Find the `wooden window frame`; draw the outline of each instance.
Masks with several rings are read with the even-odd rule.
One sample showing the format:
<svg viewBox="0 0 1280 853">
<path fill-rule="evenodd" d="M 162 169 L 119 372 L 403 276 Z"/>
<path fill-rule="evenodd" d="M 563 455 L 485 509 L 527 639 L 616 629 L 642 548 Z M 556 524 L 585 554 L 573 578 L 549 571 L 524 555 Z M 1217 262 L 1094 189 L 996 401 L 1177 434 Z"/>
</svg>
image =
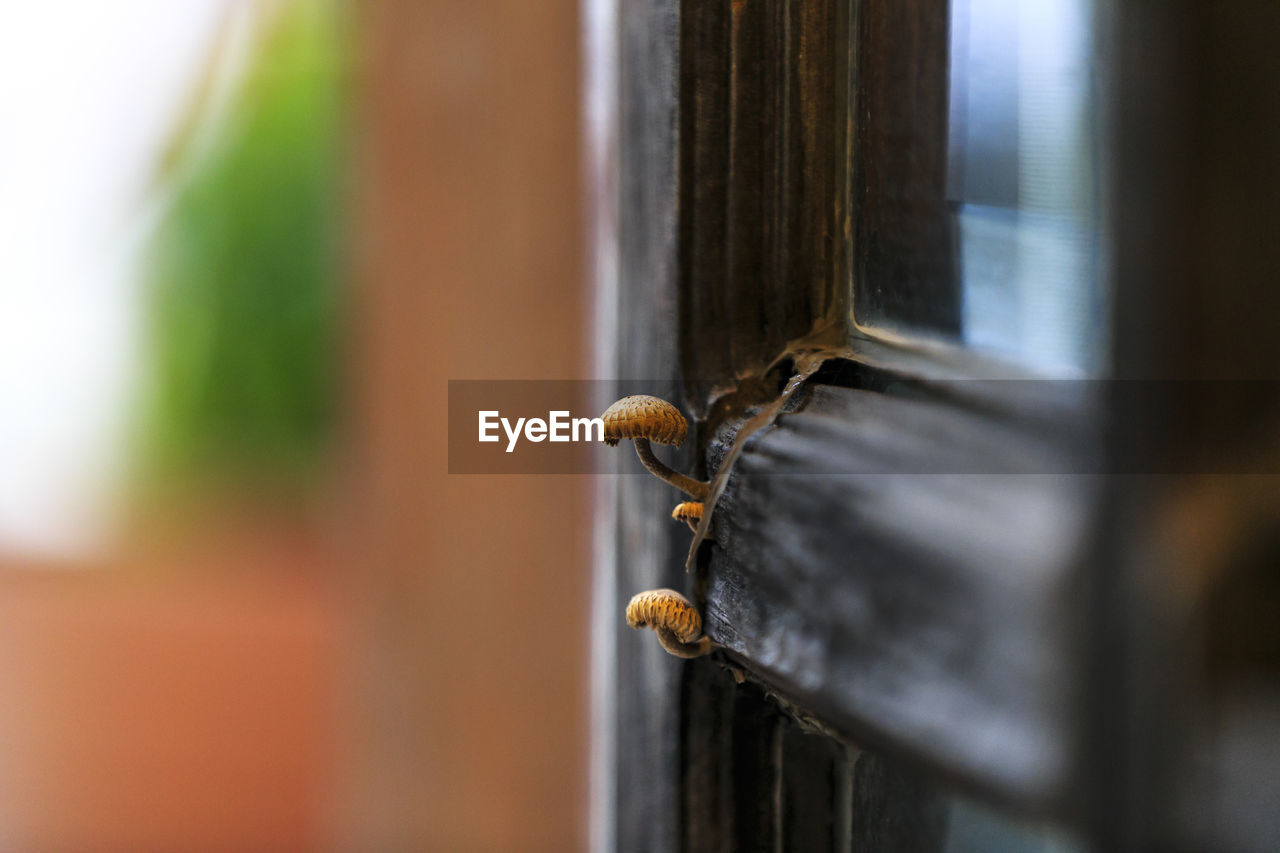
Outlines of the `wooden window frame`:
<svg viewBox="0 0 1280 853">
<path fill-rule="evenodd" d="M 616 34 L 616 144 L 614 212 L 617 286 L 603 312 L 620 319 L 606 363 L 617 381 L 658 378 L 697 418 L 696 440 L 680 461 L 715 479 L 718 499 L 694 546 L 666 520 L 668 490 L 644 478 L 620 477 L 611 487 L 596 625 L 607 763 L 596 780 L 597 845 L 613 849 L 908 849 L 936 842 L 943 799 L 959 792 L 1022 818 L 1045 819 L 1102 848 L 1148 844 L 1188 829 L 1174 814 L 1194 736 L 1173 710 L 1191 679 L 1169 675 L 1171 631 L 1149 541 L 1180 479 L 1137 477 L 1125 454 L 1157 435 L 1149 469 L 1182 472 L 1181 459 L 1228 444 L 1235 425 L 1218 422 L 1175 434 L 1165 426 L 1197 403 L 1176 383 L 1161 408 L 1123 409 L 1112 384 L 1066 419 L 1036 382 L 964 382 L 975 377 L 1025 380 L 1026 374 L 955 348 L 882 340 L 853 324 L 849 298 L 856 231 L 856 113 L 858 29 L 863 2 L 711 4 L 645 0 L 611 7 Z M 1209 7 L 1195 0 L 1157 4 L 1097 4 L 1106 42 L 1103 171 L 1113 379 L 1193 378 L 1207 350 L 1222 376 L 1256 376 L 1259 335 L 1234 346 L 1225 316 L 1262 334 L 1266 328 L 1229 300 L 1212 327 L 1188 347 L 1184 334 L 1191 315 L 1205 316 L 1197 280 L 1178 264 L 1217 261 L 1223 246 L 1200 239 L 1169 252 L 1169 239 L 1203 222 L 1178 192 L 1202 192 L 1222 170 L 1212 156 L 1227 144 L 1195 123 L 1217 121 L 1211 88 L 1179 90 L 1189 54 L 1205 59 L 1230 82 L 1227 40 L 1198 34 Z M 659 586 L 691 589 L 704 609 L 708 634 L 725 647 L 711 659 L 678 664 L 616 620 L 631 593 Z M 1249 294 L 1274 250 L 1232 260 L 1242 277 L 1226 287 Z M 821 364 L 778 418 L 769 409 L 799 364 Z M 1213 208 L 1250 230 L 1275 200 L 1255 193 L 1241 209 Z M 926 530 L 892 508 L 930 500 L 941 522 Z M 1008 514 L 1037 501 L 1048 526 L 1008 525 Z M 1000 449 L 1013 443 L 1031 468 L 1001 468 Z M 938 476 L 951 473 L 961 485 L 943 501 L 936 499 Z M 1225 32 L 1248 29 L 1248 14 L 1216 20 Z M 851 482 L 886 476 L 884 497 Z M 1027 555 L 1043 557 L 1027 581 Z"/>
</svg>

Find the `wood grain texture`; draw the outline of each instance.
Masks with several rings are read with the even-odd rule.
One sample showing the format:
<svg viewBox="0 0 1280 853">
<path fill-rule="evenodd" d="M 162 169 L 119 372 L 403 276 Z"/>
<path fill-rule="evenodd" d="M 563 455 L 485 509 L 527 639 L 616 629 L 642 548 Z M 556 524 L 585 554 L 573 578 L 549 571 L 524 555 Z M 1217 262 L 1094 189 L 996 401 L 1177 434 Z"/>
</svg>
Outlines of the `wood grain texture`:
<svg viewBox="0 0 1280 853">
<path fill-rule="evenodd" d="M 799 411 L 780 416 L 776 426 L 753 435 L 735 466 L 711 522 L 715 542 L 707 571 L 705 630 L 741 663 L 809 712 L 863 743 L 893 748 L 968 788 L 1035 810 L 1059 809 L 1073 770 L 1076 692 L 1071 543 L 1085 532 L 1094 477 L 1061 476 L 1076 448 L 1029 436 L 1006 416 L 995 416 L 981 406 L 964 413 L 953 399 L 925 399 L 821 385 L 811 388 Z"/>
<path fill-rule="evenodd" d="M 1026 814 L 1038 812 L 1074 823 L 1098 849 L 1160 849 L 1176 836 L 1175 792 L 1199 802 L 1214 784 L 1189 772 L 1188 695 L 1207 708 L 1184 664 L 1198 654 L 1175 598 L 1177 565 L 1195 575 L 1212 555 L 1156 543 L 1186 519 L 1166 513 L 1196 487 L 1185 460 L 1210 471 L 1274 433 L 1272 417 L 1245 394 L 1228 406 L 1204 406 L 1196 393 L 1144 412 L 1101 440 L 1063 428 L 1053 405 L 963 393 L 900 394 L 883 371 L 910 378 L 989 374 L 980 359 L 867 339 L 855 329 L 847 343 L 856 369 L 820 379 L 807 406 L 755 435 L 733 470 L 698 559 L 708 632 L 731 651 L 681 667 L 680 748 L 646 764 L 666 773 L 635 810 L 643 816 L 679 803 L 680 832 L 670 834 L 669 811 L 639 829 L 660 849 L 788 848 L 794 837 L 813 849 L 933 850 L 941 834 L 938 785 L 945 781 Z M 789 341 L 880 312 L 909 326 L 953 333 L 960 318 L 953 235 L 946 210 L 947 4 L 938 0 L 682 3 L 662 35 L 679 41 L 676 107 L 651 113 L 648 127 L 633 122 L 637 199 L 678 184 L 671 206 L 624 205 L 622 232 L 675 235 L 629 263 L 650 262 L 661 284 L 629 344 L 683 378 L 701 466 L 714 472 L 743 422 L 777 394 Z M 1277 218 L 1277 179 L 1258 165 L 1276 161 L 1277 55 L 1267 47 L 1274 2 L 1105 1 L 1095 5 L 1101 174 L 1114 375 L 1124 378 L 1275 378 L 1275 242 L 1263 233 Z M 848 740 L 876 748 L 851 766 L 827 755 L 835 739 L 795 742 L 788 702 Z M 1235 570 L 1252 593 L 1275 548 L 1263 538 Z M 662 335 L 668 307 L 675 308 L 680 342 L 674 357 L 644 335 Z M 779 700 L 764 699 L 717 667 L 726 661 L 746 669 Z M 1227 492 L 1248 518 L 1261 517 L 1242 477 Z M 655 586 L 657 544 L 635 540 Z M 1199 826 L 1210 847 L 1225 818 L 1221 810 Z M 1231 832 L 1253 840 L 1265 822 L 1234 821 Z M 639 701 L 670 700 L 650 679 Z M 638 86 L 671 84 L 641 68 Z M 836 768 L 835 793 L 827 800 L 826 761 Z M 654 52 L 665 75 L 673 52 Z"/>
<path fill-rule="evenodd" d="M 848 3 L 824 0 L 805 4 L 758 2 L 724 4 L 684 3 L 681 10 L 680 219 L 680 329 L 682 373 L 695 416 L 705 417 L 712 396 L 735 389 L 743 377 L 762 374 L 791 340 L 809 335 L 817 328 L 845 322 L 847 286 L 840 273 L 845 243 L 847 140 Z"/>
<path fill-rule="evenodd" d="M 829 737 L 806 729 L 773 698 L 752 683 L 739 684 L 721 664 L 699 659 L 686 668 L 682 695 L 686 714 L 681 740 L 686 757 L 682 822 L 685 851 L 724 850 L 799 853 L 874 850 L 927 852 L 942 850 L 947 819 L 946 806 L 937 786 L 899 761 L 874 753 L 851 750 Z"/>
<path fill-rule="evenodd" d="M 777 395 L 790 367 L 772 364 L 793 340 L 823 335 L 838 342 L 849 329 L 849 217 L 851 64 L 853 3 L 822 0 L 803 4 L 776 2 L 682 3 L 680 8 L 679 185 L 679 369 L 701 451 L 699 462 L 713 471 L 743 420 Z M 936 805 L 936 794 L 880 797 L 881 775 L 870 775 L 862 793 L 854 793 L 854 763 L 841 744 L 823 735 L 806 733 L 780 704 L 751 684 L 739 685 L 714 665 L 695 660 L 684 669 L 681 742 L 683 846 L 687 850 L 850 850 L 867 831 L 882 850 L 937 849 L 942 841 L 935 822 L 921 819 L 925 833 L 880 831 L 881 825 L 904 826 Z M 810 517 L 794 529 L 813 531 L 824 519 Z M 757 606 L 768 607 L 772 590 L 761 589 Z M 778 596 L 780 610 L 796 603 Z"/>
<path fill-rule="evenodd" d="M 677 178 L 678 8 L 674 0 L 641 0 L 619 4 L 618 80 L 619 258 L 617 373 L 620 393 L 649 393 L 671 401 L 681 401 L 678 377 L 677 306 Z M 605 849 L 628 853 L 678 850 L 680 837 L 679 738 L 681 711 L 679 688 L 683 663 L 665 652 L 650 633 L 631 630 L 622 617 L 631 595 L 655 587 L 686 588 L 687 581 L 680 568 L 686 532 L 668 518 L 675 490 L 650 476 L 616 477 L 617 514 L 614 540 L 615 596 L 606 617 L 615 621 L 616 660 L 609 688 L 615 697 L 614 773 L 609 794 L 616 819 L 606 831 Z M 691 441 L 682 452 L 663 454 L 676 469 L 688 471 L 692 466 Z"/>
</svg>

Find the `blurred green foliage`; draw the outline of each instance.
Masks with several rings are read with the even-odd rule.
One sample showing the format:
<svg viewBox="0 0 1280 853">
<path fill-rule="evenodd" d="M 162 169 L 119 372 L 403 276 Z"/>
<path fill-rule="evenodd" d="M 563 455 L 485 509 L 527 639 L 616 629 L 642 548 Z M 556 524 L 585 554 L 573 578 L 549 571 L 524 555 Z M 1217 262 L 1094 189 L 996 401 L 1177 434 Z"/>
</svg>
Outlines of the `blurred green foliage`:
<svg viewBox="0 0 1280 853">
<path fill-rule="evenodd" d="M 337 4 L 320 0 L 291 0 L 275 7 L 260 30 L 249 65 L 215 127 L 181 134 L 162 178 L 168 201 L 148 256 L 149 377 L 142 444 L 143 466 L 151 477 L 172 482 L 211 477 L 224 482 L 305 483 L 322 467 L 335 420 L 339 354 L 338 323 L 344 159 L 344 48 Z"/>
</svg>

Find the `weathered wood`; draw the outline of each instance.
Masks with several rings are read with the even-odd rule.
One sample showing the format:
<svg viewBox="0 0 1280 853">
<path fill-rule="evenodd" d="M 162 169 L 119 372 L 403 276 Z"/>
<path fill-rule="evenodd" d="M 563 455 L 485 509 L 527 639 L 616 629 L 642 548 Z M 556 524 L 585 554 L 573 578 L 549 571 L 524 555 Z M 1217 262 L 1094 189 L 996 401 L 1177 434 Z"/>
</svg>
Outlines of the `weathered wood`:
<svg viewBox="0 0 1280 853">
<path fill-rule="evenodd" d="M 1071 774 L 1078 683 L 1072 621 L 1073 542 L 1086 533 L 1093 477 L 1068 476 L 1080 447 L 1035 434 L 987 401 L 967 410 L 953 397 L 928 399 L 920 387 L 909 397 L 821 385 L 811 388 L 802 407 L 748 440 L 715 510 L 706 597 L 706 631 L 747 668 L 801 707 L 859 741 L 901 751 L 966 787 L 1036 811 L 1060 809 Z"/>
<path fill-rule="evenodd" d="M 832 0 L 794 5 L 775 1 L 726 4 L 693 2 L 682 4 L 680 249 L 682 373 L 695 414 L 704 417 L 712 397 L 734 389 L 741 377 L 760 374 L 792 341 L 828 324 L 843 324 L 847 305 L 844 269 L 835 259 L 843 256 L 847 136 L 848 4 Z"/>
<path fill-rule="evenodd" d="M 731 290 L 726 281 L 727 200 L 729 109 L 729 28 L 727 4 L 686 2 L 680 4 L 680 73 L 679 148 L 680 175 L 679 206 L 680 331 L 682 371 L 691 398 L 698 406 L 712 394 L 716 381 L 732 376 L 729 340 L 736 335 L 730 323 Z"/>
<path fill-rule="evenodd" d="M 791 341 L 828 330 L 835 341 L 848 331 L 849 283 L 850 55 L 853 50 L 852 3 L 825 0 L 813 3 L 753 2 L 725 4 L 681 4 L 680 175 L 680 367 L 690 408 L 697 418 L 701 463 L 713 469 L 745 412 L 775 395 L 788 374 L 785 363 L 769 376 L 765 372 Z M 857 795 L 843 745 L 819 734 L 801 734 L 797 724 L 754 687 L 734 685 L 712 664 L 702 660 L 688 665 L 683 696 L 686 850 L 862 850 L 869 839 L 881 850 L 914 849 L 917 840 L 942 836 L 883 829 L 877 820 L 934 826 L 923 818 L 937 798 L 898 789 L 888 801 L 882 795 L 884 774 L 867 776 Z"/>
<path fill-rule="evenodd" d="M 684 793 L 682 816 L 685 849 L 693 851 L 731 849 L 734 836 L 734 783 L 731 762 L 724 759 L 733 753 L 734 697 L 737 687 L 730 675 L 709 658 L 689 662 L 685 669 L 681 737 L 685 756 L 683 781 Z"/>
<path fill-rule="evenodd" d="M 824 734 L 805 729 L 783 706 L 750 681 L 739 685 L 722 665 L 705 659 L 688 664 L 684 686 L 685 724 L 682 737 L 685 756 L 684 849 L 691 851 L 786 851 L 790 853 L 823 853 L 827 851 L 933 851 L 942 849 L 950 802 L 918 772 L 886 756 L 852 750 Z"/>
<path fill-rule="evenodd" d="M 811 851 L 840 850 L 849 829 L 841 825 L 847 815 L 851 817 L 851 788 L 844 784 L 844 777 L 849 770 L 850 759 L 841 745 L 823 735 L 805 732 L 789 720 L 779 736 L 778 751 L 781 773 L 778 801 L 781 822 L 780 829 L 781 849 L 791 851 Z M 850 802 L 841 802 L 848 796 Z"/>
<path fill-rule="evenodd" d="M 893 851 L 897 853 L 932 853 L 942 850 L 947 838 L 947 804 L 934 786 L 917 772 L 902 768 L 873 753 L 865 753 L 857 759 L 854 767 L 851 839 L 851 850 Z"/>
<path fill-rule="evenodd" d="M 677 6 L 670 0 L 642 0 L 619 4 L 618 109 L 618 268 L 616 378 L 622 380 L 645 379 L 643 387 L 620 381 L 618 394 L 652 393 L 674 401 L 682 399 L 677 386 L 677 337 L 672 331 L 676 314 L 676 236 Z M 627 602 L 637 591 L 665 587 L 680 589 L 688 582 L 679 570 L 688 532 L 669 520 L 674 490 L 650 476 L 615 477 L 616 516 L 613 565 L 600 568 L 614 573 L 607 583 L 614 596 L 606 611 L 595 616 L 613 625 L 616 656 L 608 687 L 615 712 L 610 744 L 615 757 L 608 801 L 615 819 L 601 840 L 610 851 L 675 851 L 680 845 L 680 787 L 681 664 L 664 652 L 649 633 L 628 629 L 622 616 Z M 692 467 L 690 442 L 674 464 L 683 471 Z M 628 447 L 613 460 L 618 466 L 635 465 L 634 454 Z"/>
<path fill-rule="evenodd" d="M 1223 699 L 1189 688 L 1185 664 L 1198 648 L 1164 623 L 1200 603 L 1167 599 L 1214 560 L 1194 542 L 1172 554 L 1154 543 L 1204 513 L 1187 460 L 1202 472 L 1251 466 L 1275 419 L 1246 394 L 1218 407 L 1186 385 L 1163 408 L 1128 404 L 1098 458 L 1089 428 L 1075 430 L 1054 401 L 892 381 L 985 373 L 970 357 L 864 339 L 854 329 L 848 370 L 822 376 L 803 407 L 752 438 L 732 473 L 701 556 L 708 631 L 729 648 L 720 656 L 845 739 L 876 748 L 851 766 L 829 755 L 839 742 L 799 732 L 798 723 L 707 660 L 675 665 L 621 635 L 619 697 L 649 705 L 622 712 L 634 742 L 619 745 L 628 849 L 925 849 L 941 838 L 939 779 L 1014 807 L 1074 821 L 1100 849 L 1149 847 L 1169 838 L 1175 787 L 1194 800 L 1208 784 L 1187 770 L 1188 721 L 1178 716 L 1188 694 L 1202 711 Z M 960 321 L 954 242 L 945 202 L 947 3 L 940 1 L 679 3 L 648 2 L 626 6 L 630 58 L 620 74 L 624 98 L 622 213 L 625 375 L 680 377 L 697 424 L 698 464 L 716 470 L 736 429 L 786 380 L 786 343 L 820 329 L 846 331 L 852 288 L 855 317 L 951 333 Z M 1112 364 L 1117 377 L 1275 378 L 1275 257 L 1276 186 L 1277 54 L 1267 42 L 1278 8 L 1270 1 L 1146 0 L 1123 4 L 1095 3 L 1101 176 L 1110 277 Z M 669 573 L 674 531 L 659 525 L 661 489 L 640 481 L 623 485 L 618 603 L 635 588 L 686 581 Z M 1268 516 L 1238 477 L 1223 489 L 1223 543 L 1254 535 Z M 1266 592 L 1248 572 L 1274 565 L 1275 548 L 1264 539 L 1229 565 L 1248 593 Z M 1254 645 L 1213 660 L 1257 675 Z M 1222 810 L 1194 827 L 1211 847 Z M 1164 478 L 1105 475 L 1160 470 Z M 679 352 L 668 349 L 674 310 Z"/>
</svg>

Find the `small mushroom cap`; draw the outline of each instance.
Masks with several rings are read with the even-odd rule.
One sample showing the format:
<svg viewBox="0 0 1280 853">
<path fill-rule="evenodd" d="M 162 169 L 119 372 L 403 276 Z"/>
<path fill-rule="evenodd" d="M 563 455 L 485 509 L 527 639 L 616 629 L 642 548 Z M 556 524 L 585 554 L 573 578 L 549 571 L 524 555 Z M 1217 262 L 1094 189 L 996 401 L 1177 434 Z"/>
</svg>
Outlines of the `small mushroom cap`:
<svg viewBox="0 0 1280 853">
<path fill-rule="evenodd" d="M 647 395 L 632 395 L 618 400 L 603 413 L 605 443 L 612 446 L 624 439 L 644 438 L 666 445 L 681 446 L 687 434 L 687 423 L 676 407 L 663 399 Z"/>
<path fill-rule="evenodd" d="M 626 617 L 628 625 L 633 628 L 651 627 L 669 631 L 682 643 L 694 642 L 702 633 L 701 619 L 697 609 L 681 594 L 671 589 L 659 589 L 640 593 L 634 596 L 626 608 Z"/>
<path fill-rule="evenodd" d="M 701 520 L 703 513 L 703 503 L 695 501 L 687 501 L 676 505 L 671 514 L 672 519 L 679 521 Z"/>
</svg>

